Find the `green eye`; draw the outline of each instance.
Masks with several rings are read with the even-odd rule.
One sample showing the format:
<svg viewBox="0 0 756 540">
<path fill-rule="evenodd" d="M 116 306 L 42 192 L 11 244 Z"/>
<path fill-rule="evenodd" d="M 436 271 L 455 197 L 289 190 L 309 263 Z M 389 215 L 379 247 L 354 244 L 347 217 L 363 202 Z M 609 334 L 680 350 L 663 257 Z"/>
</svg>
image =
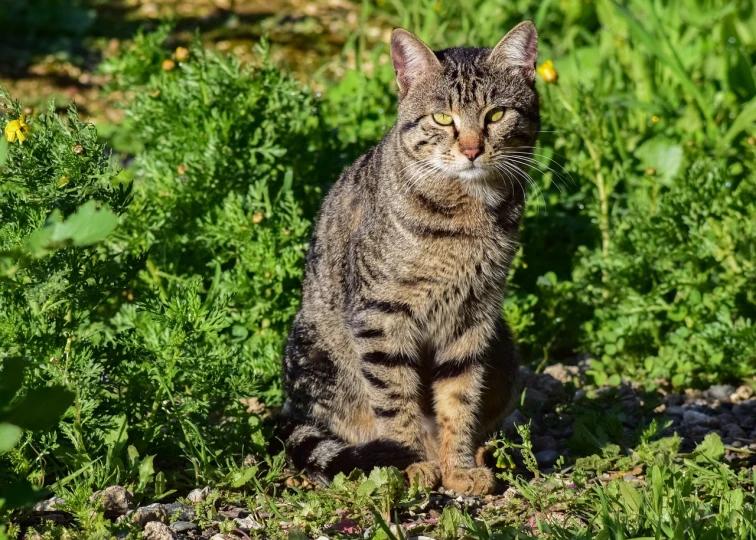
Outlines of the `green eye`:
<svg viewBox="0 0 756 540">
<path fill-rule="evenodd" d="M 434 113 L 432 116 L 435 122 L 441 125 L 450 125 L 453 123 L 453 119 L 450 115 L 443 113 Z"/>
<path fill-rule="evenodd" d="M 496 109 L 492 109 L 489 113 L 489 121 L 493 123 L 497 122 L 503 118 L 504 114 L 504 109 L 500 108 L 494 108 Z"/>
</svg>

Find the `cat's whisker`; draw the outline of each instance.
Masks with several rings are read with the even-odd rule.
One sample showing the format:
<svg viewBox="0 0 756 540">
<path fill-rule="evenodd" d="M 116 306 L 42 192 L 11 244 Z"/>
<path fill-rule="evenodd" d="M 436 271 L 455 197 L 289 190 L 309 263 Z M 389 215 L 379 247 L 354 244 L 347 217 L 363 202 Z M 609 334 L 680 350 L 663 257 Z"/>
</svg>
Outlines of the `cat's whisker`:
<svg viewBox="0 0 756 540">
<path fill-rule="evenodd" d="M 533 188 L 536 193 L 537 198 L 540 198 L 545 209 L 546 207 L 546 203 L 541 189 L 528 173 L 520 168 L 516 162 L 511 162 L 509 163 L 505 160 L 498 162 L 502 165 L 511 169 L 520 175 L 525 178 L 529 185 Z"/>
<path fill-rule="evenodd" d="M 564 182 L 563 178 L 558 172 L 544 164 L 536 160 L 530 159 L 526 159 L 522 157 L 518 156 L 510 155 L 509 157 L 511 161 L 530 166 L 534 168 L 543 174 L 545 171 L 541 170 L 539 166 L 545 167 L 548 171 L 552 172 L 555 176 Z M 553 182 L 553 185 L 562 193 L 564 192 L 557 182 Z"/>
<path fill-rule="evenodd" d="M 535 168 L 539 168 L 538 166 L 544 167 L 550 171 L 566 185 L 568 179 L 570 184 L 574 186 L 576 183 L 567 170 L 560 164 L 554 160 L 542 154 L 531 152 L 514 152 L 509 151 L 502 153 L 503 157 L 512 156 L 522 158 L 532 161 L 532 163 Z M 546 164 L 534 158 L 533 156 L 540 157 L 558 166 L 563 172 L 563 174 Z"/>
</svg>

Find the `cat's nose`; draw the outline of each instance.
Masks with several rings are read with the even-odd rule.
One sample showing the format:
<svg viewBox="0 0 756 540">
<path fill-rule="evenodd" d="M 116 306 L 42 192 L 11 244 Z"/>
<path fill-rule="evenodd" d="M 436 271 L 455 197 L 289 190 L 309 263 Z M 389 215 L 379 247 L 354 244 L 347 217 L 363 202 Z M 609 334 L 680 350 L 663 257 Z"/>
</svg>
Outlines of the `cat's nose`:
<svg viewBox="0 0 756 540">
<path fill-rule="evenodd" d="M 469 146 L 461 147 L 460 148 L 461 153 L 467 157 L 470 161 L 474 161 L 478 156 L 481 152 L 481 148 L 477 145 L 473 146 Z"/>
</svg>

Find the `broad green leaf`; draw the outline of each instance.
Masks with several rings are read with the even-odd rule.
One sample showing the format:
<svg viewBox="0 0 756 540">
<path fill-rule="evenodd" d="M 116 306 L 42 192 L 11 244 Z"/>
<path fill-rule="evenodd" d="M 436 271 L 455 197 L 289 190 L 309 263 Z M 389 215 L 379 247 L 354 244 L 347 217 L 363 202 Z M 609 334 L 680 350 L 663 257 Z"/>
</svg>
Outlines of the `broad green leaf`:
<svg viewBox="0 0 756 540">
<path fill-rule="evenodd" d="M 361 483 L 357 490 L 357 496 L 370 496 L 377 488 L 376 483 L 372 480 L 368 479 Z"/>
<path fill-rule="evenodd" d="M 3 506 L 8 509 L 19 508 L 29 506 L 46 497 L 50 493 L 44 489 L 39 490 L 35 488 L 27 481 L 23 480 L 7 485 L 0 486 L 0 502 L 4 501 Z"/>
<path fill-rule="evenodd" d="M 154 473 L 154 469 L 153 462 L 156 455 L 148 455 L 140 463 L 138 471 L 139 475 L 138 490 L 140 491 L 145 489 L 152 479 Z"/>
<path fill-rule="evenodd" d="M 638 514 L 642 505 L 642 499 L 641 495 L 635 487 L 630 482 L 622 481 L 617 482 L 621 497 L 627 509 L 634 515 Z"/>
<path fill-rule="evenodd" d="M 228 485 L 233 488 L 238 488 L 243 486 L 249 483 L 255 476 L 258 471 L 258 467 L 254 466 L 252 467 L 248 467 L 241 469 L 236 470 L 231 473 L 230 476 Z"/>
<path fill-rule="evenodd" d="M 459 509 L 454 506 L 446 506 L 444 509 L 440 518 L 439 523 L 443 537 L 449 540 L 455 539 L 459 537 L 459 528 L 464 522 L 464 518 Z"/>
<path fill-rule="evenodd" d="M 70 241 L 75 246 L 89 245 L 103 240 L 117 227 L 118 217 L 108 207 L 101 207 L 98 202 L 90 200 L 79 208 L 61 224 L 57 227 L 52 237 L 52 241 L 57 243 Z"/>
<path fill-rule="evenodd" d="M 715 433 L 710 433 L 705 436 L 703 441 L 697 445 L 692 454 L 698 462 L 705 462 L 709 460 L 716 461 L 720 459 L 724 454 L 724 445 L 719 435 Z"/>
<path fill-rule="evenodd" d="M 665 184 L 669 184 L 679 171 L 683 160 L 683 151 L 681 146 L 670 139 L 663 137 L 655 137 L 643 143 L 635 152 L 636 156 L 640 161 L 643 169 L 655 169 L 655 174 L 660 177 Z"/>
<path fill-rule="evenodd" d="M 15 446 L 21 438 L 23 431 L 18 426 L 6 423 L 0 423 L 0 454 L 3 454 Z"/>
<path fill-rule="evenodd" d="M 61 386 L 51 386 L 31 390 L 22 398 L 17 401 L 3 413 L 0 413 L 0 421 L 11 423 L 24 429 L 33 431 L 50 429 L 56 425 L 63 414 L 74 401 L 74 393 Z"/>
</svg>

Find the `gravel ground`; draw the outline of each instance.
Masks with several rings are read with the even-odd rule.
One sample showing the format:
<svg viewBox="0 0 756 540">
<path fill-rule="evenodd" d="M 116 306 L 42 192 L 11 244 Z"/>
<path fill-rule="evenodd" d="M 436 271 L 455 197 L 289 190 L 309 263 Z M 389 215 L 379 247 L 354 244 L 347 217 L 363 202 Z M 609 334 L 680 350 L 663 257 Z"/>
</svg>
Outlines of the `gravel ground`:
<svg viewBox="0 0 756 540">
<path fill-rule="evenodd" d="M 619 386 L 585 390 L 579 387 L 584 368 L 558 364 L 547 368 L 540 375 L 522 367 L 522 379 L 527 390 L 520 404 L 501 425 L 508 438 L 519 440 L 514 425 L 531 422 L 531 440 L 536 458 L 543 472 L 548 472 L 561 455 L 569 464 L 575 456 L 574 434 L 579 424 L 588 422 L 592 431 L 597 434 L 610 417 L 621 428 L 628 445 L 635 444 L 639 430 L 655 418 L 672 423 L 662 430 L 662 435 L 678 434 L 683 439 L 681 452 L 691 451 L 709 433 L 718 433 L 726 446 L 725 460 L 744 467 L 756 466 L 756 454 L 744 450 L 756 451 L 756 397 L 751 386 L 716 385 L 706 390 L 689 390 L 683 393 L 646 392 L 638 385 L 623 384 Z M 245 508 L 217 501 L 217 523 L 201 528 L 192 503 L 200 503 L 210 495 L 210 488 L 194 489 L 181 502 L 161 503 L 135 508 L 130 494 L 124 487 L 112 486 L 92 496 L 101 499 L 108 520 L 135 520 L 142 527 L 144 539 L 158 540 L 179 538 L 220 540 L 248 537 L 253 532 L 264 528 L 262 521 L 271 516 L 261 508 Z M 423 540 L 423 534 L 437 523 L 444 508 L 453 504 L 474 514 L 495 512 L 497 508 L 506 507 L 515 495 L 514 489 L 502 484 L 495 494 L 483 497 L 464 497 L 441 488 L 419 506 L 405 511 L 401 518 L 403 531 L 410 539 Z M 38 504 L 33 511 L 34 521 L 49 520 L 62 525 L 73 525 L 73 516 L 55 508 L 62 500 L 54 498 Z M 330 529 L 342 533 L 363 533 L 369 539 L 372 531 L 363 529 L 346 517 Z M 220 534 L 220 521 L 232 520 L 236 528 L 232 533 Z M 307 489 L 311 484 L 292 476 L 285 483 Z M 528 474 L 519 455 L 514 453 L 516 472 Z M 35 538 L 34 528 L 30 525 L 26 538 Z M 592 424 L 598 413 L 603 421 Z"/>
</svg>

